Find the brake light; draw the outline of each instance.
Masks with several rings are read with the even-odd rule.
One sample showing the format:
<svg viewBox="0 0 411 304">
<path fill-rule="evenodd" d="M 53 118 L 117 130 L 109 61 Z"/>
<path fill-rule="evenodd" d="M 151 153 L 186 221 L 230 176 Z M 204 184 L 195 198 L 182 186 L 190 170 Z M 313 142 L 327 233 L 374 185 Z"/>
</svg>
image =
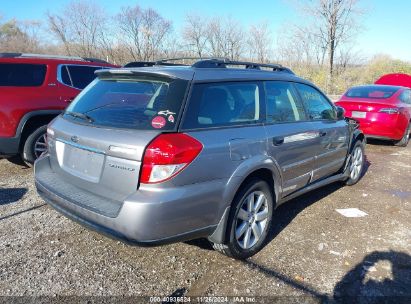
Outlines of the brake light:
<svg viewBox="0 0 411 304">
<path fill-rule="evenodd" d="M 141 177 L 141 183 L 158 183 L 163 182 L 175 176 L 192 162 L 202 150 L 203 146 L 200 142 L 187 134 L 179 133 L 170 133 L 166 134 L 161 134 L 152 141 L 146 149 L 143 158 Z"/>
<path fill-rule="evenodd" d="M 381 113 L 393 114 L 397 114 L 399 113 L 399 109 L 397 108 L 383 108 L 378 111 Z"/>
</svg>

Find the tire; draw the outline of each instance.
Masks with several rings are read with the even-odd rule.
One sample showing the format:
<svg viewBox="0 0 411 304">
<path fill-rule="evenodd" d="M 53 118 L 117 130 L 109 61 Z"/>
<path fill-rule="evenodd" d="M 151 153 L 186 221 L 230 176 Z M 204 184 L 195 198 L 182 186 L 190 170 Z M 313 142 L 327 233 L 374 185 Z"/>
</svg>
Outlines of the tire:
<svg viewBox="0 0 411 304">
<path fill-rule="evenodd" d="M 404 134 L 403 138 L 399 141 L 395 142 L 395 145 L 401 147 L 406 147 L 408 144 L 410 140 L 411 127 L 411 123 L 410 123 L 407 128 L 405 133 Z"/>
<path fill-rule="evenodd" d="M 263 248 L 267 240 L 267 235 L 271 228 L 272 220 L 272 216 L 274 205 L 272 192 L 268 184 L 264 180 L 253 178 L 248 181 L 238 192 L 232 204 L 227 224 L 227 244 L 221 244 L 213 243 L 213 248 L 218 251 L 230 257 L 237 259 L 247 259 L 255 254 Z M 252 204 L 250 198 L 254 199 Z M 236 231 L 238 232 L 236 237 Z"/>
<path fill-rule="evenodd" d="M 34 130 L 35 131 L 30 134 L 24 143 L 22 154 L 22 159 L 27 165 L 31 167 L 34 163 L 34 162 L 43 152 L 47 150 L 46 141 L 47 129 L 47 125 L 44 125 Z"/>
<path fill-rule="evenodd" d="M 363 174 L 363 171 L 365 162 L 364 145 L 362 141 L 358 140 L 355 144 L 353 148 L 351 153 L 351 157 L 349 165 L 349 177 L 345 182 L 345 184 L 350 186 L 356 184 L 361 178 Z"/>
</svg>

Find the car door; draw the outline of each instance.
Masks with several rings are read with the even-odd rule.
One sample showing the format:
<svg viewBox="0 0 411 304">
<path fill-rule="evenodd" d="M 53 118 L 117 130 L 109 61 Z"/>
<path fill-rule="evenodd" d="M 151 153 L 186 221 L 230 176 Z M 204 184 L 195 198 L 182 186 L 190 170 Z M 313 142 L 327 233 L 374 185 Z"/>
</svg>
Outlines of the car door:
<svg viewBox="0 0 411 304">
<path fill-rule="evenodd" d="M 314 161 L 318 144 L 317 138 L 318 134 L 310 122 L 302 104 L 296 93 L 292 83 L 280 81 L 264 81 L 266 108 L 266 123 L 265 128 L 268 140 L 268 153 L 280 168 L 282 176 L 282 195 L 283 197 L 305 186 L 309 183 L 314 165 Z"/>
<path fill-rule="evenodd" d="M 348 126 L 345 120 L 337 120 L 337 116 L 335 106 L 317 89 L 309 85 L 297 83 L 296 87 L 301 98 L 304 106 L 312 122 L 312 126 L 317 130 L 319 135 L 316 139 L 318 148 L 316 152 L 313 172 L 311 182 L 318 180 L 337 173 L 343 166 L 348 152 L 349 134 Z"/>
</svg>

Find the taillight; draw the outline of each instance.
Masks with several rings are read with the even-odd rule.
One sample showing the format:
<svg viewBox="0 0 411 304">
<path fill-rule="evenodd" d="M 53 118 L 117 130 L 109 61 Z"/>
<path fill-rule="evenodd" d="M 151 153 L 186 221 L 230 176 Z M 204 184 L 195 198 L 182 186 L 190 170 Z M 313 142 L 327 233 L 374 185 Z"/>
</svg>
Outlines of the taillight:
<svg viewBox="0 0 411 304">
<path fill-rule="evenodd" d="M 378 111 L 381 113 L 393 114 L 397 114 L 399 113 L 399 109 L 397 108 L 383 108 Z"/>
<path fill-rule="evenodd" d="M 159 183 L 167 180 L 178 174 L 180 172 L 194 160 L 201 151 L 203 147 L 200 142 L 187 134 L 179 133 L 171 133 L 167 134 L 161 134 L 152 141 L 146 149 L 144 155 L 140 183 Z"/>
</svg>

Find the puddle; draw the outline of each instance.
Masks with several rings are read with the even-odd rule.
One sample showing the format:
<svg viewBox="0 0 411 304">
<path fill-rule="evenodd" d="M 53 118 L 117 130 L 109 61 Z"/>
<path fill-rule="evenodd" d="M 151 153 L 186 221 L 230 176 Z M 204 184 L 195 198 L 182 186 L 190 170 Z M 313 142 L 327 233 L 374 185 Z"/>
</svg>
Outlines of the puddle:
<svg viewBox="0 0 411 304">
<path fill-rule="evenodd" d="M 402 199 L 404 199 L 411 198 L 411 191 L 394 190 L 390 190 L 387 192 Z"/>
</svg>

